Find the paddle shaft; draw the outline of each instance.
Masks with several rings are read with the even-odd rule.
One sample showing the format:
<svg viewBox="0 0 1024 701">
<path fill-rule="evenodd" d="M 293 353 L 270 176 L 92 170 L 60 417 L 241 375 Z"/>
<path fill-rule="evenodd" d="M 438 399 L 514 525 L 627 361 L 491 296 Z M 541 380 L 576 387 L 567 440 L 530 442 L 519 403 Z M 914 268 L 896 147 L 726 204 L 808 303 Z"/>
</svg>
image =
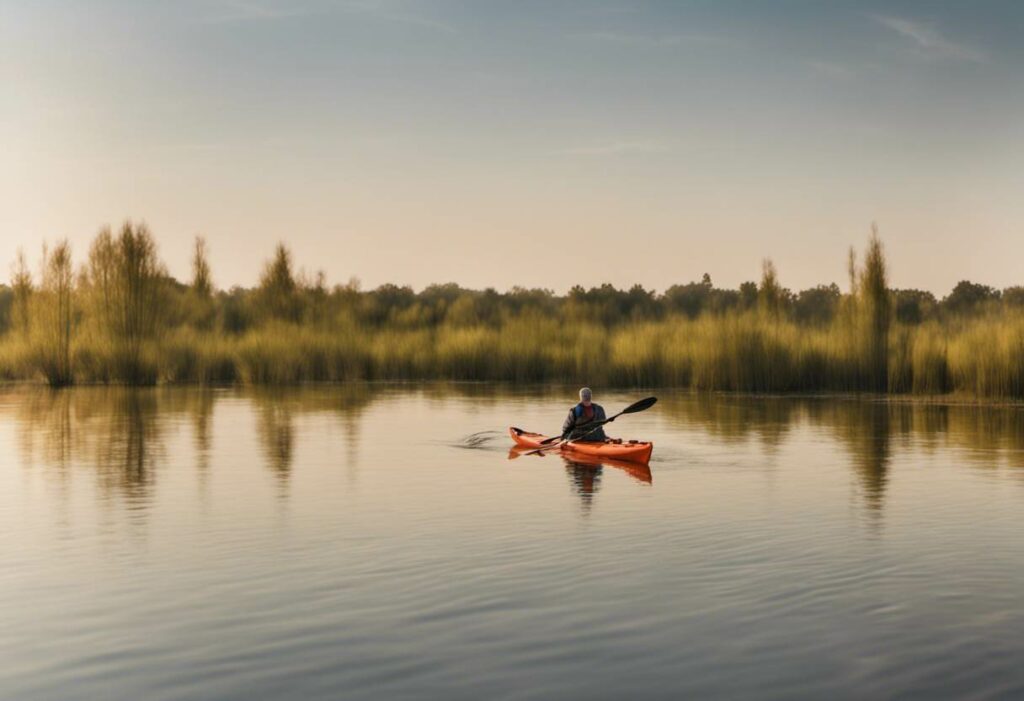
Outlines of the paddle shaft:
<svg viewBox="0 0 1024 701">
<path fill-rule="evenodd" d="M 657 397 L 648 397 L 632 404 L 611 417 L 598 422 L 589 422 L 578 428 L 583 429 L 590 427 L 584 435 L 587 435 L 597 428 L 613 421 L 618 417 L 624 414 L 631 413 L 636 413 L 647 409 L 654 405 L 657 401 Z M 540 442 L 545 445 L 559 439 L 552 437 Z"/>
<path fill-rule="evenodd" d="M 525 455 L 531 455 L 538 454 L 566 446 L 581 440 L 601 426 L 611 421 L 613 419 L 609 419 L 601 422 L 580 436 L 571 440 L 565 439 L 558 442 L 535 449 L 524 454 Z"/>
<path fill-rule="evenodd" d="M 633 404 L 609 418 L 598 422 L 590 422 L 583 427 L 592 426 L 583 434 L 573 439 L 563 439 L 558 442 L 535 449 L 523 454 L 528 455 L 538 454 L 565 446 L 581 440 L 595 431 L 602 426 L 613 421 L 618 417 L 624 414 L 631 413 L 636 413 L 650 408 L 658 400 L 654 397 L 650 397 Z"/>
</svg>

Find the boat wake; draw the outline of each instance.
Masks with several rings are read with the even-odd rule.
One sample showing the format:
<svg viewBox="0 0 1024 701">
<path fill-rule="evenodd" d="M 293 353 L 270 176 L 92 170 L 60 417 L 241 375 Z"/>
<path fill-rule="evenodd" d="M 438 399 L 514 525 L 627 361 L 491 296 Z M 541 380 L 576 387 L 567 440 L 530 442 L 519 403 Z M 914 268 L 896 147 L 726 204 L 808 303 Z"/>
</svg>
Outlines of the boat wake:
<svg viewBox="0 0 1024 701">
<path fill-rule="evenodd" d="M 494 441 L 505 436 L 505 433 L 501 431 L 490 430 L 488 431 L 482 431 L 470 434 L 460 439 L 457 443 L 453 444 L 456 447 L 467 449 L 487 449 L 491 448 Z"/>
</svg>

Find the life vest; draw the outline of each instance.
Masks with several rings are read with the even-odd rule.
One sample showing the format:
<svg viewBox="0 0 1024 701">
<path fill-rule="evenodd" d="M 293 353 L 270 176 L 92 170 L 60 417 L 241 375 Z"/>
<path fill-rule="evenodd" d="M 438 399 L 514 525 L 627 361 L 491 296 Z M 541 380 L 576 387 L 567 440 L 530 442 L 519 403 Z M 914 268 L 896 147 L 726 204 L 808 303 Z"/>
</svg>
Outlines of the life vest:
<svg viewBox="0 0 1024 701">
<path fill-rule="evenodd" d="M 596 415 L 596 410 L 592 403 L 590 407 L 586 407 L 581 402 L 574 407 L 573 412 L 577 424 L 586 423 L 593 421 Z"/>
</svg>

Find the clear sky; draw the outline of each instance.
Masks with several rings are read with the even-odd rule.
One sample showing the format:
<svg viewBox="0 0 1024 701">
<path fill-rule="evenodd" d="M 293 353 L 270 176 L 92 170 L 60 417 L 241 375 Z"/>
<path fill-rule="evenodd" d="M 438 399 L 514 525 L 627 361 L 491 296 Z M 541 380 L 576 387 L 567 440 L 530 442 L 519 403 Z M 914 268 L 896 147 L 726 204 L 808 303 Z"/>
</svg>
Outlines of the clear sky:
<svg viewBox="0 0 1024 701">
<path fill-rule="evenodd" d="M 0 267 L 22 246 L 34 260 L 43 239 L 69 237 L 80 260 L 98 226 L 132 217 L 149 223 L 172 274 L 186 278 L 192 236 L 207 236 L 217 285 L 252 284 L 276 240 L 289 241 L 300 264 L 340 283 L 355 275 L 367 286 L 454 281 L 472 287 L 544 286 L 562 291 L 574 283 L 665 287 L 710 273 L 716 284 L 732 286 L 758 276 L 762 257 L 774 258 L 784 285 L 795 288 L 845 279 L 845 248 L 863 244 L 872 221 L 879 223 L 896 286 L 926 288 L 943 295 L 963 277 L 1001 287 L 1024 280 L 1024 2 L 695 2 L 419 0 L 128 0 L 0 0 Z"/>
</svg>

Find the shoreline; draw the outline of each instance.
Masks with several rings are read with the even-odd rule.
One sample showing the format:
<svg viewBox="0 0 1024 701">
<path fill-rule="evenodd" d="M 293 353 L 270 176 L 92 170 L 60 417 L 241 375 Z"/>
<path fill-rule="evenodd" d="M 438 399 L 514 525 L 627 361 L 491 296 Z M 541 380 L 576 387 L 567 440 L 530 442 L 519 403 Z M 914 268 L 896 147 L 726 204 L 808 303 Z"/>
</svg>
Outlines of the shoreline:
<svg viewBox="0 0 1024 701">
<path fill-rule="evenodd" d="M 142 384 L 87 382 L 55 387 L 40 379 L 0 380 L 0 391 L 24 389 L 39 389 L 55 393 L 80 389 L 108 389 L 142 391 L 171 390 L 227 391 L 242 390 L 294 390 L 335 388 L 396 389 L 405 388 L 412 389 L 428 387 L 477 388 L 498 389 L 507 394 L 535 393 L 539 390 L 546 390 L 553 395 L 564 389 L 569 394 L 575 391 L 577 385 L 566 382 L 519 383 L 507 380 L 390 379 L 322 381 L 310 381 L 286 383 L 257 383 L 245 382 L 223 383 L 163 382 L 153 384 Z M 601 387 L 601 394 L 631 392 L 670 393 L 681 396 L 732 399 L 788 401 L 789 400 L 807 400 L 965 407 L 995 407 L 1024 408 L 1024 399 L 979 397 L 963 393 L 952 393 L 940 395 L 913 395 L 861 392 L 818 391 L 760 392 L 716 390 L 704 390 L 691 388 L 653 385 L 623 386 L 610 385 Z"/>
</svg>

